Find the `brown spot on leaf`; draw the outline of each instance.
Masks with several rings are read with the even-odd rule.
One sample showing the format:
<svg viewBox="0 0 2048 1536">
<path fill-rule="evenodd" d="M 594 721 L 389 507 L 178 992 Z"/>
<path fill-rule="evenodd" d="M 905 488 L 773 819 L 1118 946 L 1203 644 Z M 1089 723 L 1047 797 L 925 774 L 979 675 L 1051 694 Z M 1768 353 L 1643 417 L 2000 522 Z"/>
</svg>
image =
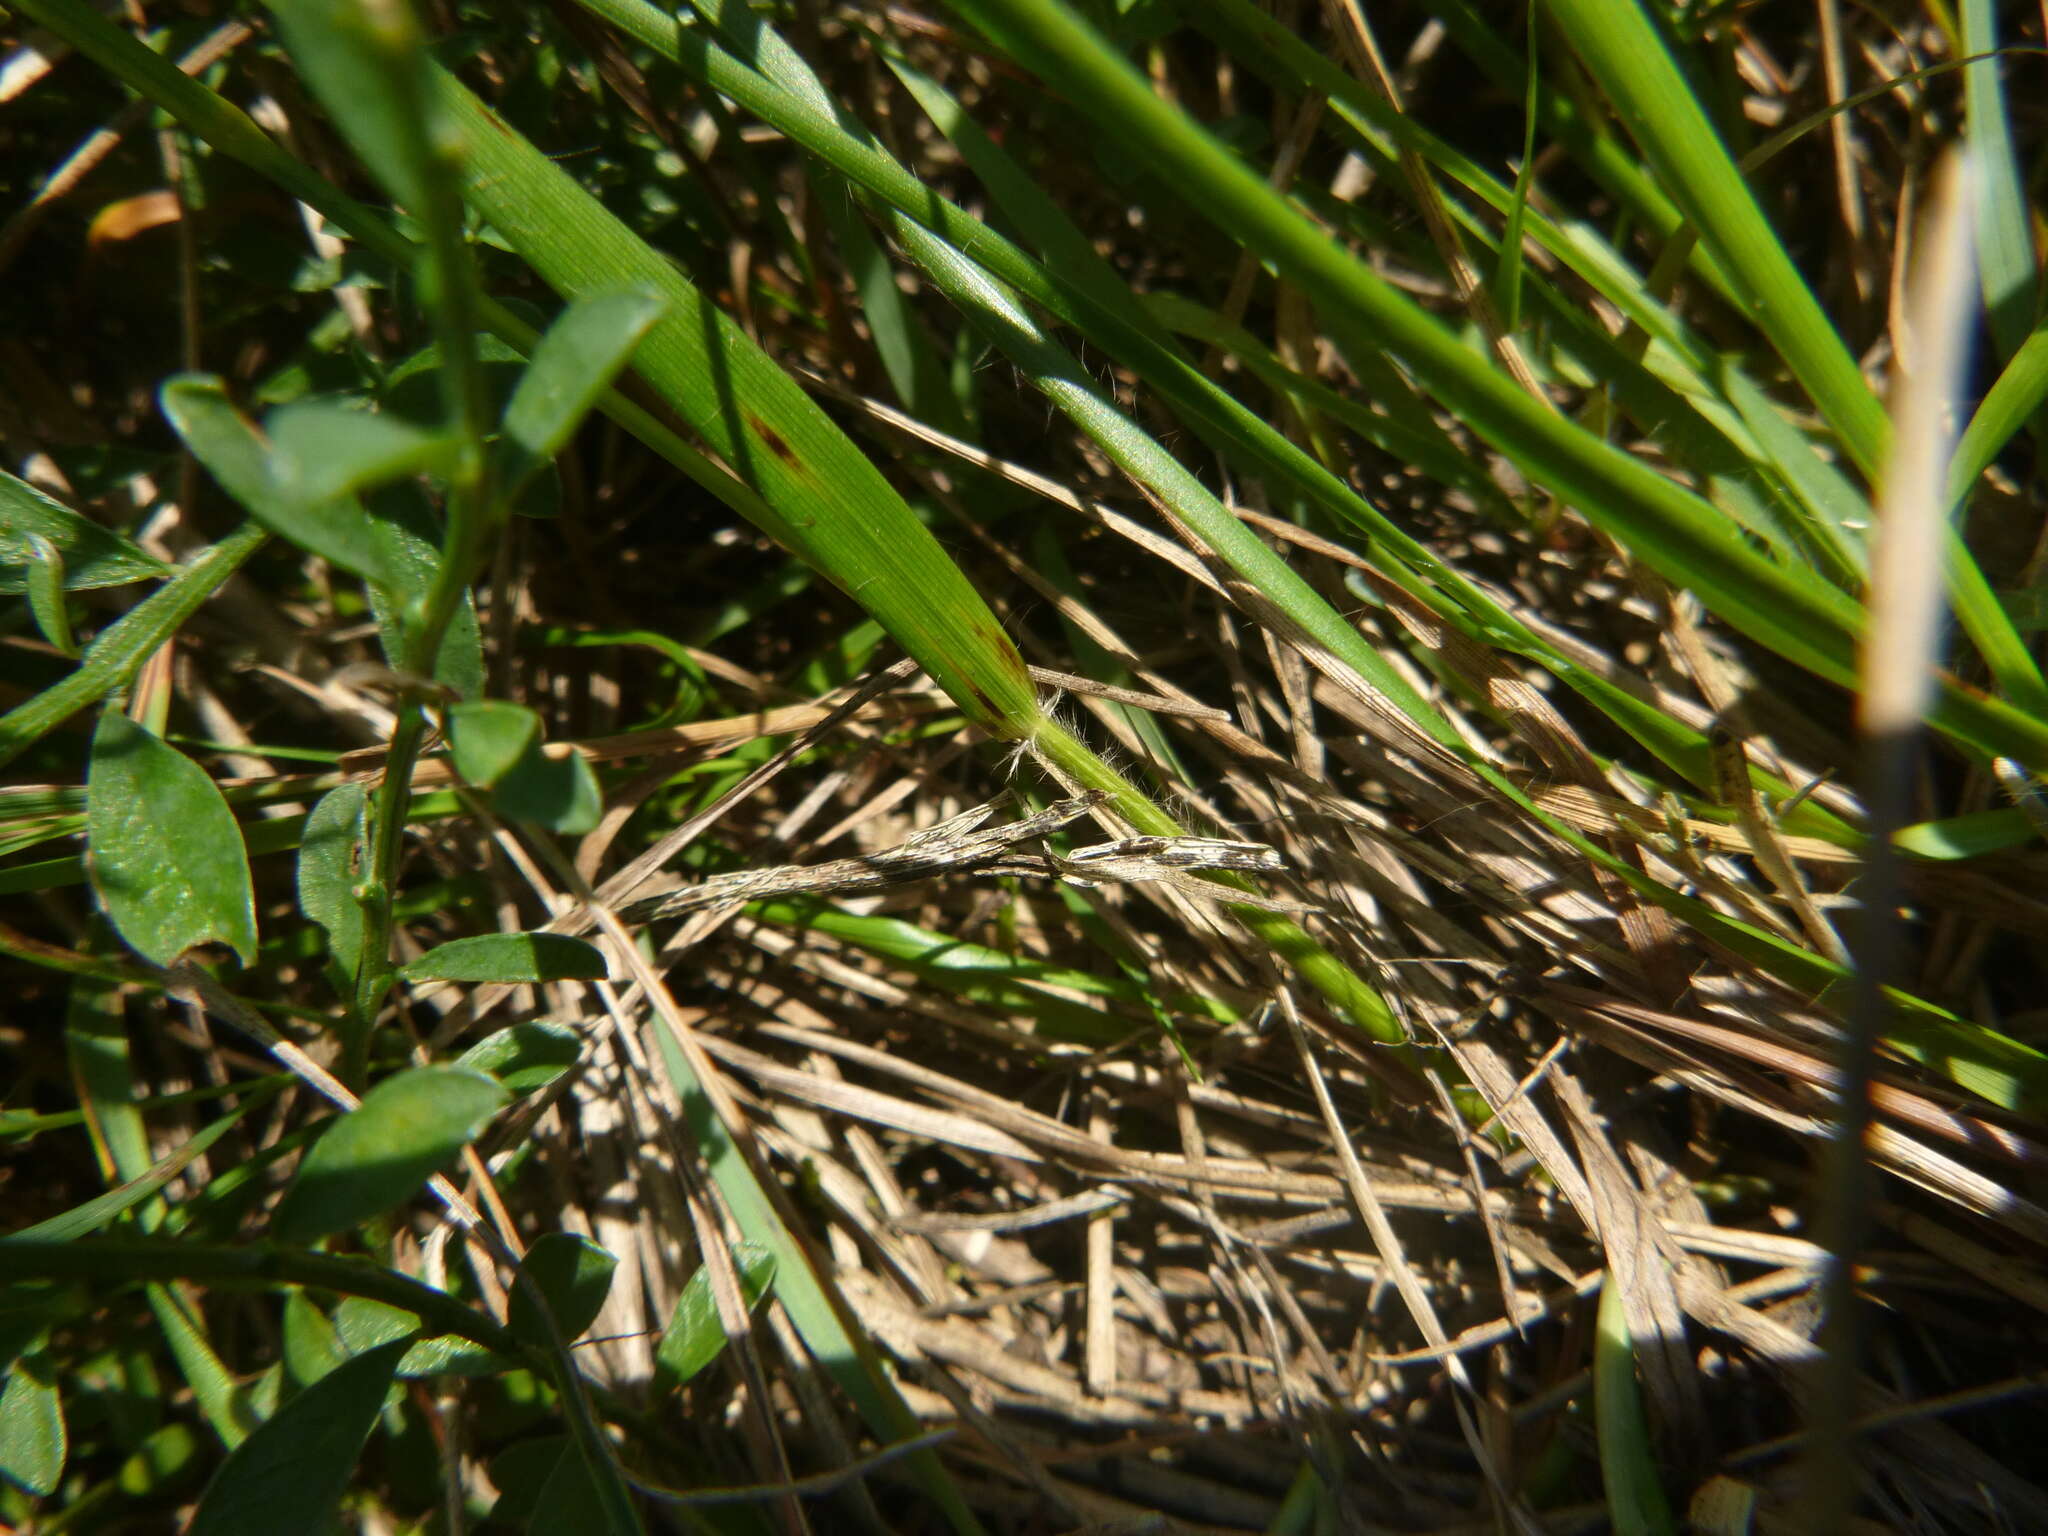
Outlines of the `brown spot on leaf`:
<svg viewBox="0 0 2048 1536">
<path fill-rule="evenodd" d="M 794 469 L 799 463 L 796 453 L 779 433 L 757 415 L 749 414 L 746 419 L 748 427 L 760 440 L 769 452 Z"/>
</svg>

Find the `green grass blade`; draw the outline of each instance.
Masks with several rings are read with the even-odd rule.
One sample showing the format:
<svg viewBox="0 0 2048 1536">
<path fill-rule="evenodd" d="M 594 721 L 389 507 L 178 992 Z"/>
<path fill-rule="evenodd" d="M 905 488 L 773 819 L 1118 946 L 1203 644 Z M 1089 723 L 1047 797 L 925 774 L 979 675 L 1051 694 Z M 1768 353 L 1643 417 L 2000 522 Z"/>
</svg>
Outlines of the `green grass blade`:
<svg viewBox="0 0 2048 1536">
<path fill-rule="evenodd" d="M 268 535 L 261 525 L 250 521 L 201 554 L 169 581 L 105 629 L 87 649 L 77 669 L 54 686 L 43 691 L 0 717 L 0 765 L 8 762 L 67 719 L 124 684 L 142 660 L 161 646 L 261 545 Z"/>
<path fill-rule="evenodd" d="M 92 1233 L 156 1193 L 232 1128 L 252 1107 L 269 1095 L 251 1095 L 229 1112 L 198 1131 L 136 1177 L 83 1204 L 9 1235 L 12 1240 L 69 1241 Z"/>
<path fill-rule="evenodd" d="M 1632 0 L 1555 0 L 1550 13 L 1615 107 L 1665 189 L 1725 265 L 1747 309 L 1800 381 L 1859 469 L 1873 478 L 1884 463 L 1890 427 L 1876 396 L 1768 222 L 1744 178 L 1645 11 Z"/>
<path fill-rule="evenodd" d="M 1168 104 L 1086 25 L 1054 0 L 963 0 L 961 8 L 983 21 L 1109 130 L 1143 146 L 1165 182 L 1202 190 L 1195 204 L 1204 215 L 1264 254 L 1316 299 L 1330 331 L 1365 352 L 1383 344 L 1404 359 L 1445 403 L 1540 483 L 1550 486 L 1668 578 L 1691 589 L 1718 615 L 1790 659 L 1845 687 L 1851 683 L 1860 614 L 1850 598 L 1802 571 L 1776 565 L 1746 545 L 1706 502 L 1538 405 L 1428 315 L 1350 257 L 1311 222 Z M 2048 723 L 1952 684 L 1934 716 L 1937 723 L 1981 747 L 2037 762 L 2048 750 Z"/>
<path fill-rule="evenodd" d="M 640 342 L 635 368 L 763 498 L 767 531 L 860 601 L 976 721 L 1002 737 L 1027 736 L 1038 715 L 1035 693 L 1021 659 L 986 606 L 893 488 L 797 385 L 669 263 L 614 218 L 585 190 L 451 77 L 438 80 L 445 107 L 467 137 L 464 197 L 551 286 L 571 300 L 634 282 L 663 294 L 670 307 Z"/>
<path fill-rule="evenodd" d="M 1969 495 L 1977 480 L 2048 399 L 2048 326 L 2030 333 L 1987 392 L 1958 443 L 1952 463 L 1949 490 L 1952 503 L 1959 503 Z"/>
<path fill-rule="evenodd" d="M 1991 0 L 1960 0 L 1961 52 L 1972 60 L 1963 67 L 1967 118 L 1965 138 L 1971 157 L 1979 275 L 1992 336 L 2001 358 L 2011 359 L 2027 341 L 2039 317 L 2037 272 L 2031 213 L 2011 132 L 1999 57 L 1980 57 L 1997 49 L 1997 9 Z"/>
<path fill-rule="evenodd" d="M 914 1437 L 921 1428 L 865 1337 L 852 1331 L 807 1250 L 788 1229 L 739 1146 L 731 1139 L 681 1048 L 665 1026 L 653 1030 L 661 1060 L 676 1089 L 693 1136 L 743 1238 L 773 1257 L 776 1296 L 821 1367 L 852 1400 L 873 1432 L 884 1441 Z M 932 1453 L 920 1452 L 906 1464 L 959 1533 L 980 1532 L 980 1525 Z"/>
<path fill-rule="evenodd" d="M 1610 1269 L 1602 1286 L 1594 1360 L 1595 1416 L 1608 1513 L 1614 1530 L 1636 1536 L 1677 1536 L 1678 1530 L 1664 1494 L 1636 1377 L 1635 1356 L 1620 1283 Z"/>
</svg>

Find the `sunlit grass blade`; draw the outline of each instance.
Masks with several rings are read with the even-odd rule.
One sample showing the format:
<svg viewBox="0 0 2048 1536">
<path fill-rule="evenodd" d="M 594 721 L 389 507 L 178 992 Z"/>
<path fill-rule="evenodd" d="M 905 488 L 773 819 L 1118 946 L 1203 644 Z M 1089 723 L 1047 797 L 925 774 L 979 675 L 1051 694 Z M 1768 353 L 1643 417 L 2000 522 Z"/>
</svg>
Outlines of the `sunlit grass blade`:
<svg viewBox="0 0 2048 1536">
<path fill-rule="evenodd" d="M 438 84 L 446 106 L 466 134 L 465 197 L 562 296 L 573 299 L 631 282 L 643 284 L 667 298 L 669 310 L 650 327 L 636 354 L 636 370 L 690 421 L 708 444 L 765 498 L 769 532 L 858 599 L 981 724 L 1002 736 L 1028 736 L 1038 714 L 1035 695 L 1020 658 L 985 605 L 891 486 L 787 376 L 669 264 L 624 227 L 562 170 L 447 75 Z"/>
<path fill-rule="evenodd" d="M 1982 57 L 1998 48 L 1997 8 L 1990 0 L 1960 0 L 1961 52 L 1972 60 L 1963 67 L 1967 115 L 1965 139 L 1971 155 L 1976 206 L 1977 262 L 1990 331 L 2000 356 L 2010 360 L 2026 342 L 2039 317 L 2037 265 L 2031 213 L 2013 141 L 2002 75 L 2004 60 Z"/>
<path fill-rule="evenodd" d="M 1849 457 L 1866 475 L 1875 475 L 1883 461 L 1890 430 L 1878 399 L 1762 213 L 1746 181 L 1648 17 L 1636 3 L 1559 0 L 1550 13 L 1613 104 L 1663 186 L 1720 258 L 1755 319 L 1836 433 Z"/>
<path fill-rule="evenodd" d="M 1710 609 L 1761 642 L 1833 682 L 1849 684 L 1861 614 L 1848 596 L 1797 568 L 1779 566 L 1748 547 L 1702 499 L 1538 405 L 1428 315 L 1329 241 L 1325 234 L 1149 88 L 1092 30 L 1053 0 L 963 0 L 962 5 L 1106 126 L 1143 143 L 1169 183 L 1203 190 L 1193 207 L 1269 257 L 1316 298 L 1331 333 L 1363 352 L 1384 345 L 1417 372 L 1437 396 L 1535 479 L 1552 488 L 1668 578 L 1694 590 Z M 2048 723 L 1967 689 L 1950 685 L 1934 715 L 1937 722 L 1983 748 L 2038 762 L 2048 755 Z"/>
<path fill-rule="evenodd" d="M 1142 307 L 1130 323 L 1135 298 L 1068 220 L 984 135 L 972 133 L 934 87 L 918 89 L 920 99 L 937 108 L 936 121 L 1001 198 L 1014 221 L 1038 243 L 1050 265 L 1043 269 L 1008 240 L 925 188 L 868 136 L 848 129 L 840 116 L 814 110 L 815 90 L 787 90 L 710 43 L 697 28 L 677 28 L 641 0 L 585 0 L 589 6 L 798 140 L 851 180 L 962 252 L 1131 366 L 1207 438 L 1244 466 L 1272 473 L 1368 536 L 1363 551 L 1392 579 L 1472 637 L 1507 646 L 1549 668 L 1601 708 L 1659 757 L 1702 785 L 1710 782 L 1704 739 L 1577 665 L 1525 626 L 1272 427 L 1208 380 L 1180 352 L 1160 343 L 1157 325 Z M 772 44 L 773 32 L 757 17 L 748 17 L 746 37 L 788 68 L 793 54 Z M 1370 366 L 1374 354 L 1368 349 L 1355 353 L 1358 366 Z"/>
<path fill-rule="evenodd" d="M 1996 461 L 2005 448 L 2048 399 L 2048 328 L 2034 330 L 2016 351 L 1979 404 L 1957 446 L 1949 484 L 1951 504 L 1959 503 L 1969 495 L 1979 476 Z"/>
</svg>

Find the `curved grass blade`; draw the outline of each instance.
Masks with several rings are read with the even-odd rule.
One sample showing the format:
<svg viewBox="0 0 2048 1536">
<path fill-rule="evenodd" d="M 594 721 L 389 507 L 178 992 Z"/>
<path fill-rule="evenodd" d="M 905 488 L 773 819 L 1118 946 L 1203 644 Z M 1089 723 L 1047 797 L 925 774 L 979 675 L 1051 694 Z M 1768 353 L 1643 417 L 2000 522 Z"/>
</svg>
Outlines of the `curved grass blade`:
<svg viewBox="0 0 2048 1536">
<path fill-rule="evenodd" d="M 164 585 L 109 626 L 87 648 L 78 668 L 66 678 L 0 717 L 0 765 L 4 765 L 63 722 L 122 685 L 141 661 L 165 642 L 263 543 L 268 534 L 258 523 L 249 522 L 201 554 Z"/>
<path fill-rule="evenodd" d="M 1039 716 L 1036 695 L 1021 658 L 979 596 L 887 481 L 789 377 L 675 269 L 610 214 L 589 193 L 449 76 L 437 81 L 444 106 L 466 134 L 465 197 L 554 289 L 572 299 L 631 282 L 659 291 L 670 307 L 640 342 L 635 367 L 763 500 L 768 532 L 858 599 L 980 725 L 1008 739 L 1029 735 Z"/>
</svg>

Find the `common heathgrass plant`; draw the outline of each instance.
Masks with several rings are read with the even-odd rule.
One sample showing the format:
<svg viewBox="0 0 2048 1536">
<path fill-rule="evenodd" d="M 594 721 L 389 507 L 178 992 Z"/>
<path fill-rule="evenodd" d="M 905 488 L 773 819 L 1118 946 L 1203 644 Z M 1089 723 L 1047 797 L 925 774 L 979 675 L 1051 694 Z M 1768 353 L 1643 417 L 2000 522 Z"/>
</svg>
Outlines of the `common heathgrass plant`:
<svg viewBox="0 0 2048 1536">
<path fill-rule="evenodd" d="M 586 0 L 549 9 L 327 0 L 116 21 L 78 0 L 20 0 L 22 85 L 6 105 L 15 405 L 0 415 L 0 591 L 11 606 L 0 820 L 15 1012 L 4 1136 L 18 1205 L 1 1245 L 0 1519 L 31 1530 L 1069 1529 L 1151 1510 L 1225 1529 L 1708 1527 L 2048 1528 L 2026 1461 L 2038 1414 L 1927 1411 L 2032 1391 L 2048 1213 L 2026 1195 L 2048 1083 L 2038 1036 L 2048 712 L 2034 443 L 2048 389 L 2024 92 L 2040 39 L 2001 38 L 1990 0 L 1889 17 L 1553 0 L 1535 11 L 955 0 L 943 11 Z"/>
</svg>

